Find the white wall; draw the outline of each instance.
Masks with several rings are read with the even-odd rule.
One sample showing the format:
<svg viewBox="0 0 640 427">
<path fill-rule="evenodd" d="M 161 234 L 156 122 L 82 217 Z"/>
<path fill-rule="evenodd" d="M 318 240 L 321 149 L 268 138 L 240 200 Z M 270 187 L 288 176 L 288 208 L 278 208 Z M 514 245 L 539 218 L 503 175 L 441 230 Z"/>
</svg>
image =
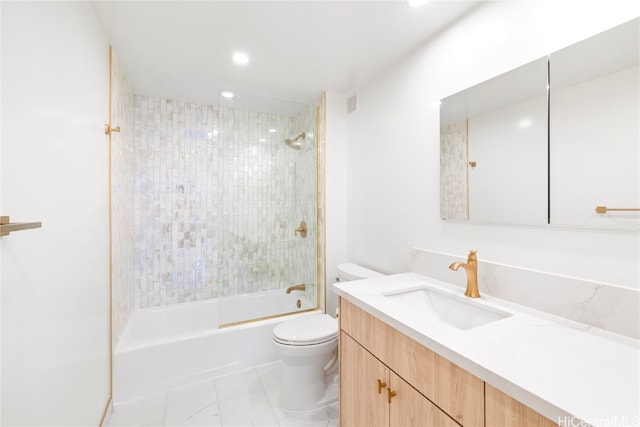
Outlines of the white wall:
<svg viewBox="0 0 640 427">
<path fill-rule="evenodd" d="M 326 93 L 326 169 L 325 174 L 326 202 L 326 216 L 325 220 L 326 234 L 326 310 L 328 314 L 334 315 L 337 307 L 337 297 L 333 292 L 332 286 L 336 280 L 338 263 L 347 262 L 346 255 L 346 210 L 347 201 L 346 196 L 348 172 L 346 168 L 347 162 L 347 130 L 346 95 L 334 93 Z"/>
<path fill-rule="evenodd" d="M 635 17 L 639 14 L 640 3 L 630 1 L 607 1 L 573 2 L 567 1 L 493 2 L 477 9 L 454 26 L 358 90 L 359 111 L 348 118 L 347 206 L 347 259 L 387 273 L 409 271 L 410 247 L 417 246 L 465 256 L 470 248 L 476 248 L 481 259 L 615 283 L 630 287 L 640 287 L 638 232 L 592 231 L 543 226 L 537 227 L 475 225 L 444 222 L 439 219 L 439 144 L 438 101 L 442 98 Z"/>
<path fill-rule="evenodd" d="M 44 228 L 14 233 L 0 240 L 2 255 L 1 285 L 2 299 L 2 425 L 98 425 L 109 397 L 108 185 L 108 142 L 102 128 L 108 116 L 108 46 L 88 2 L 2 2 L 2 68 L 1 72 L 2 100 L 2 173 L 1 202 L 4 214 L 16 221 L 42 221 Z"/>
</svg>

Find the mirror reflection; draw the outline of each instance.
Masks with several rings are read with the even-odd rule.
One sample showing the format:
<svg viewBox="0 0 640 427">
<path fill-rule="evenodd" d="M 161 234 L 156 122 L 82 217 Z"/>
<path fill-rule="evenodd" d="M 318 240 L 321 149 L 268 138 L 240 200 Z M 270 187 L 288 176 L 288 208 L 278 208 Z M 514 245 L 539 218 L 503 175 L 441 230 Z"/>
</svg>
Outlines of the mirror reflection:
<svg viewBox="0 0 640 427">
<path fill-rule="evenodd" d="M 639 18 L 554 53 L 550 56 L 551 93 L 550 106 L 550 169 L 552 185 L 550 189 L 551 223 L 564 225 L 601 226 L 609 228 L 638 228 L 640 224 L 639 211 L 614 209 L 640 209 L 640 160 L 639 59 Z M 608 207 L 608 212 L 596 213 L 596 206 Z"/>
<path fill-rule="evenodd" d="M 466 220 L 486 222 L 545 224 L 547 220 L 547 57 L 537 60 L 446 98 L 441 101 L 440 118 L 441 131 L 440 150 L 441 176 L 441 218 L 449 220 Z"/>
<path fill-rule="evenodd" d="M 441 100 L 440 116 L 441 218 L 448 220 L 465 220 L 488 223 L 543 224 L 630 229 L 640 229 L 640 87 L 639 83 L 640 17 L 551 54 L 548 59 L 542 58 Z"/>
</svg>

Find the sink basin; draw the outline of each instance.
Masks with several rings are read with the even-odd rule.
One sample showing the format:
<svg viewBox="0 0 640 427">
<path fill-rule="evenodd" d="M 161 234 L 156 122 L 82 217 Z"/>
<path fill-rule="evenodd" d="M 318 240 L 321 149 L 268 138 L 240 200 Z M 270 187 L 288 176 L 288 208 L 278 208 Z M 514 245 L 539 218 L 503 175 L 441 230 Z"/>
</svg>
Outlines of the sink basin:
<svg viewBox="0 0 640 427">
<path fill-rule="evenodd" d="M 468 330 L 509 317 L 510 313 L 483 306 L 468 297 L 452 295 L 429 288 L 414 289 L 384 294 L 384 296 L 411 310 L 424 314 L 425 318 L 434 321 L 444 322 L 460 330 Z"/>
</svg>

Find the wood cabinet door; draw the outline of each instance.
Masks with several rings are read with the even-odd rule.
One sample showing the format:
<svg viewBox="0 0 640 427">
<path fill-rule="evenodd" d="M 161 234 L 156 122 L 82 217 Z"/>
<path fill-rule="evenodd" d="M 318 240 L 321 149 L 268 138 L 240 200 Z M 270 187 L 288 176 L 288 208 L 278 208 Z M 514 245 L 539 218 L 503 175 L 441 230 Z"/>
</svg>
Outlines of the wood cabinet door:
<svg viewBox="0 0 640 427">
<path fill-rule="evenodd" d="M 344 332 L 340 332 L 340 377 L 339 418 L 341 427 L 387 427 L 389 420 L 389 406 L 386 400 L 386 388 L 389 383 L 389 369 Z M 382 388 L 381 393 L 378 393 L 378 379 L 386 384 Z"/>
<path fill-rule="evenodd" d="M 512 426 L 525 427 L 557 427 L 557 424 L 530 408 L 488 384 L 485 384 L 486 422 L 486 427 L 508 427 Z"/>
<path fill-rule="evenodd" d="M 401 378 L 394 373 L 390 371 L 390 387 L 391 391 L 395 392 L 395 396 L 391 397 L 389 407 L 390 427 L 459 427 L 457 423 L 445 413 Z"/>
</svg>

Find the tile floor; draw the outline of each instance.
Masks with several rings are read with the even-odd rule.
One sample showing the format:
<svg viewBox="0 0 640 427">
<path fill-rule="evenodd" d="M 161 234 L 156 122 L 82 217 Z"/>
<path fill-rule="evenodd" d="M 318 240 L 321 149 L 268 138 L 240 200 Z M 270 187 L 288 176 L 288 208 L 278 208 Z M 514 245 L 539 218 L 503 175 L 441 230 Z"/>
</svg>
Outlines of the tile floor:
<svg viewBox="0 0 640 427">
<path fill-rule="evenodd" d="M 280 426 L 317 426 L 338 427 L 338 407 L 337 403 L 338 383 L 337 369 L 328 370 L 326 379 L 328 386 L 322 407 L 316 410 L 302 413 L 288 411 L 278 406 L 279 398 L 279 386 L 282 369 L 281 361 L 277 361 L 199 382 L 185 385 L 171 389 L 164 393 L 135 401 L 119 404 L 114 410 L 109 423 L 109 427 L 130 426 L 257 426 L 265 427 Z"/>
</svg>

